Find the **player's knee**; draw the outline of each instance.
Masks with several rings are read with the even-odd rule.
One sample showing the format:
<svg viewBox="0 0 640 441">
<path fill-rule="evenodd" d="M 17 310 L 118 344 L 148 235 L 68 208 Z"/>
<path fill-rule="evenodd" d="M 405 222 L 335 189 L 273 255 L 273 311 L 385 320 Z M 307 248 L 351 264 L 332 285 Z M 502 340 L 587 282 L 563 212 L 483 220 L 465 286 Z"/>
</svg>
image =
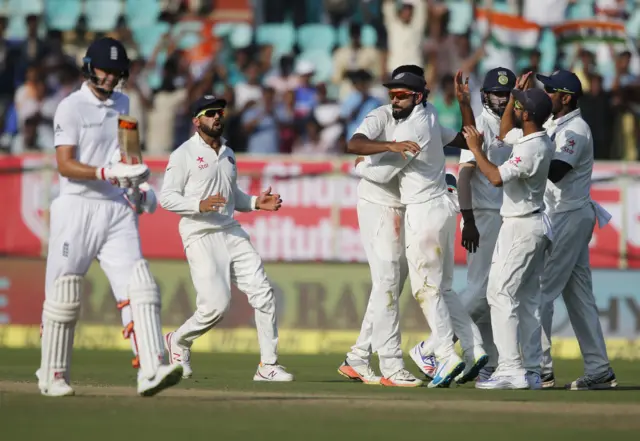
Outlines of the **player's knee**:
<svg viewBox="0 0 640 441">
<path fill-rule="evenodd" d="M 75 323 L 79 317 L 81 301 L 82 282 L 83 278 L 77 275 L 60 276 L 54 283 L 54 288 L 45 300 L 43 307 L 43 318 L 60 323 Z"/>
<path fill-rule="evenodd" d="M 273 289 L 269 283 L 265 281 L 265 283 L 262 283 L 252 288 L 252 292 L 248 293 L 248 300 L 250 304 L 254 309 L 267 313 L 271 313 L 275 311 L 275 297 Z"/>
<path fill-rule="evenodd" d="M 146 260 L 139 260 L 134 265 L 130 281 L 129 282 L 127 291 L 131 305 L 150 304 L 160 306 L 160 297 L 156 283 Z"/>
<path fill-rule="evenodd" d="M 226 297 L 221 297 L 199 304 L 196 313 L 199 322 L 213 326 L 215 324 L 222 320 L 230 308 L 230 299 Z"/>
</svg>

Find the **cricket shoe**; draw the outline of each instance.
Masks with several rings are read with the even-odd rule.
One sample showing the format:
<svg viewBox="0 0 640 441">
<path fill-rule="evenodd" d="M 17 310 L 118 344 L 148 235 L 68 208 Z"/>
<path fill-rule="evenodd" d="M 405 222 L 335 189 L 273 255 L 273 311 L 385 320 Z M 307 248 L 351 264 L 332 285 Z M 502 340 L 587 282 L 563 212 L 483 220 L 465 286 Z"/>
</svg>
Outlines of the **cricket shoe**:
<svg viewBox="0 0 640 441">
<path fill-rule="evenodd" d="M 484 367 L 488 363 L 489 359 L 488 355 L 482 351 L 479 356 L 475 356 L 465 357 L 465 368 L 463 372 L 455 378 L 456 383 L 460 385 L 475 380 L 478 376 L 480 372 Z"/>
<path fill-rule="evenodd" d="M 489 379 L 494 373 L 496 369 L 494 368 L 496 367 L 489 367 L 485 366 L 485 367 L 481 369 L 476 380 L 477 381 L 485 381 Z"/>
<path fill-rule="evenodd" d="M 432 381 L 428 385 L 429 388 L 447 388 L 451 385 L 452 380 L 462 373 L 465 367 L 465 363 L 458 355 L 454 353 L 445 360 L 438 363 L 436 371 Z"/>
<path fill-rule="evenodd" d="M 364 383 L 370 385 L 380 385 L 382 377 L 377 376 L 369 364 L 364 364 L 350 365 L 346 359 L 337 370 L 339 374 L 346 378 Z"/>
<path fill-rule="evenodd" d="M 577 379 L 571 383 L 566 385 L 564 389 L 577 391 L 586 390 L 600 390 L 617 388 L 618 384 L 613 370 L 610 367 L 605 373 L 598 375 L 586 375 Z"/>
<path fill-rule="evenodd" d="M 293 375 L 287 372 L 283 366 L 276 364 L 268 364 L 260 363 L 257 369 L 256 373 L 253 378 L 254 381 L 267 382 L 290 382 L 294 380 Z"/>
<path fill-rule="evenodd" d="M 154 396 L 163 390 L 173 386 L 179 383 L 183 377 L 183 366 L 180 364 L 171 364 L 167 365 L 160 365 L 157 369 L 156 374 L 150 379 L 142 377 L 142 371 L 139 372 L 138 381 L 138 386 L 137 390 L 139 395 L 146 397 Z"/>
<path fill-rule="evenodd" d="M 477 389 L 492 390 L 526 390 L 530 388 L 529 382 L 526 376 L 522 374 L 518 375 L 507 375 L 497 372 L 488 379 L 483 381 L 478 381 L 474 384 Z"/>
<path fill-rule="evenodd" d="M 192 377 L 193 371 L 190 364 L 190 349 L 179 346 L 173 337 L 175 332 L 169 332 L 164 337 L 165 347 L 169 354 L 169 360 L 171 364 L 180 364 L 183 368 L 183 377 L 181 378 L 187 379 Z"/>
<path fill-rule="evenodd" d="M 545 389 L 549 389 L 555 387 L 555 379 L 554 374 L 553 372 L 549 372 L 541 375 L 542 388 Z"/>
<path fill-rule="evenodd" d="M 423 382 L 408 371 L 403 368 L 398 371 L 390 376 L 386 378 L 382 378 L 380 384 L 384 386 L 393 387 L 418 387 L 422 386 Z"/>
<path fill-rule="evenodd" d="M 529 390 L 541 390 L 542 388 L 542 384 L 541 375 L 536 372 L 534 372 L 528 371 L 525 375 L 525 377 L 529 385 Z"/>
<path fill-rule="evenodd" d="M 71 396 L 75 395 L 75 392 L 71 386 L 66 381 L 62 372 L 55 373 L 51 382 L 47 383 L 41 376 L 41 372 L 39 368 L 36 372 L 36 376 L 38 379 L 38 386 L 42 395 L 47 396 L 54 397 Z"/>
<path fill-rule="evenodd" d="M 409 354 L 411 358 L 423 374 L 430 380 L 434 378 L 437 363 L 434 354 L 424 354 L 422 350 L 424 342 L 421 342 L 410 350 Z"/>
</svg>

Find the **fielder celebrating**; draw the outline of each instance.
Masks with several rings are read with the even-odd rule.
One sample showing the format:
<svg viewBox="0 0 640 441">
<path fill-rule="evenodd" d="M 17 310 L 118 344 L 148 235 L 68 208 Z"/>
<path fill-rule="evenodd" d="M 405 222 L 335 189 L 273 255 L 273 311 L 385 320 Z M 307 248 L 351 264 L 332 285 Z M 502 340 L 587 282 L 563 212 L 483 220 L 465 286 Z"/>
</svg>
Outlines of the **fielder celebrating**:
<svg viewBox="0 0 640 441">
<path fill-rule="evenodd" d="M 543 265 L 544 253 L 548 245 L 551 234 L 546 217 L 543 213 L 543 200 L 547 176 L 553 152 L 552 143 L 542 127 L 551 113 L 552 102 L 541 89 L 518 90 L 514 89 L 502 119 L 501 130 L 513 127 L 514 117 L 516 126 L 523 129 L 524 136 L 514 143 L 510 159 L 499 167 L 491 163 L 482 149 L 483 138 L 476 128 L 466 126 L 464 130 L 469 148 L 474 155 L 478 169 L 485 175 L 490 183 L 497 187 L 503 186 L 503 202 L 500 213 L 503 219 L 493 255 L 487 290 L 487 298 L 490 308 L 493 335 L 499 356 L 497 369 L 489 379 L 476 381 L 476 387 L 482 389 L 540 389 L 541 337 L 541 327 L 538 312 L 540 301 L 538 282 Z M 527 83 L 525 77 L 521 84 Z"/>
<path fill-rule="evenodd" d="M 497 366 L 498 354 L 493 341 L 489 308 L 486 297 L 487 287 L 492 257 L 502 221 L 500 210 L 502 203 L 502 189 L 491 184 L 485 175 L 477 171 L 476 161 L 472 152 L 468 150 L 461 150 L 458 186 L 458 198 L 463 219 L 462 228 L 462 245 L 467 251 L 467 286 L 460 296 L 469 314 L 480 330 L 485 349 L 489 355 L 488 364 L 479 372 L 479 379 L 484 380 L 489 378 Z M 491 70 L 486 74 L 481 91 L 484 109 L 475 122 L 476 128 L 484 134 L 482 148 L 491 163 L 497 166 L 502 165 L 509 157 L 512 149 L 499 139 L 500 129 L 500 119 L 504 113 L 511 91 L 515 87 L 516 75 L 508 69 L 500 67 Z M 421 369 L 424 363 L 417 363 L 433 352 L 434 342 L 432 338 L 413 348 L 410 354 Z M 457 95 L 461 105 L 470 105 L 468 98 L 461 94 L 462 72 L 456 74 L 456 87 L 459 91 Z"/>
<path fill-rule="evenodd" d="M 83 72 L 87 79 L 80 89 L 63 100 L 56 110 L 54 121 L 56 156 L 60 179 L 60 196 L 52 202 L 49 249 L 47 260 L 45 298 L 42 317 L 42 345 L 41 366 L 37 373 L 39 389 L 43 395 L 54 396 L 74 395 L 69 374 L 75 325 L 79 316 L 83 278 L 93 260 L 97 258 L 109 281 L 118 303 L 126 302 L 130 306 L 123 311 L 123 320 L 127 323 L 132 319 L 140 365 L 137 390 L 140 395 L 151 396 L 179 382 L 182 375 L 182 367 L 165 365 L 160 318 L 160 296 L 147 262 L 142 258 L 136 215 L 124 197 L 125 188 L 134 188 L 145 182 L 150 173 L 146 165 L 127 165 L 119 162 L 111 163 L 113 157 L 118 154 L 117 125 L 118 115 L 129 113 L 128 96 L 113 91 L 115 86 L 128 75 L 129 61 L 123 45 L 112 38 L 95 40 L 88 49 L 84 61 Z"/>
<path fill-rule="evenodd" d="M 549 76 L 536 75 L 553 103 L 552 113 L 554 117 L 547 122 L 547 132 L 555 144 L 555 152 L 551 164 L 545 196 L 545 204 L 555 238 L 554 246 L 546 258 L 541 283 L 542 299 L 541 318 L 543 329 L 543 355 L 542 375 L 543 387 L 553 387 L 555 383 L 552 364 L 550 340 L 554 301 L 562 294 L 572 326 L 576 335 L 584 359 L 585 375 L 564 387 L 571 390 L 608 389 L 617 387 L 616 377 L 610 365 L 593 291 L 588 248 L 597 218 L 601 229 L 609 220 L 611 216 L 590 198 L 590 187 L 594 160 L 592 135 L 578 108 L 578 100 L 582 93 L 582 86 L 577 76 L 569 71 L 560 70 Z"/>
<path fill-rule="evenodd" d="M 282 202 L 278 194 L 271 194 L 271 188 L 257 196 L 247 195 L 237 187 L 237 171 L 235 155 L 221 136 L 223 129 L 223 118 L 226 101 L 208 94 L 195 102 L 192 111 L 196 133 L 171 154 L 166 170 L 160 200 L 162 208 L 182 215 L 179 228 L 197 295 L 197 311 L 178 329 L 165 335 L 165 342 L 171 362 L 184 368 L 184 377 L 191 377 L 190 350 L 193 341 L 219 323 L 230 306 L 231 288 L 232 281 L 248 296 L 249 302 L 255 310 L 255 318 L 261 354 L 261 360 L 253 381 L 293 381 L 293 376 L 277 363 L 278 335 L 274 292 L 266 276 L 261 259 L 253 247 L 247 234 L 233 217 L 235 210 L 247 212 L 258 210 L 278 211 Z"/>
<path fill-rule="evenodd" d="M 399 122 L 393 134 L 395 141 L 416 143 L 420 148 L 420 152 L 407 158 L 394 154 L 386 154 L 376 163 L 370 160 L 360 161 L 356 168 L 360 176 L 370 181 L 385 184 L 398 176 L 401 201 L 406 207 L 405 218 L 406 250 L 412 291 L 422 308 L 437 343 L 435 353 L 438 365 L 429 387 L 447 387 L 453 379 L 464 370 L 465 364 L 456 354 L 453 347 L 453 327 L 460 338 L 465 356 L 470 366 L 469 374 L 474 375 L 486 362 L 487 357 L 482 347 L 482 341 L 478 330 L 464 310 L 457 295 L 451 288 L 453 276 L 453 254 L 457 205 L 449 196 L 445 178 L 445 161 L 443 146 L 449 144 L 466 143 L 458 133 L 442 129 L 432 106 L 424 102 L 425 82 L 423 77 L 410 73 L 400 73 L 384 86 L 390 89 L 393 117 Z M 363 138 L 360 142 L 373 149 L 381 143 Z"/>
</svg>

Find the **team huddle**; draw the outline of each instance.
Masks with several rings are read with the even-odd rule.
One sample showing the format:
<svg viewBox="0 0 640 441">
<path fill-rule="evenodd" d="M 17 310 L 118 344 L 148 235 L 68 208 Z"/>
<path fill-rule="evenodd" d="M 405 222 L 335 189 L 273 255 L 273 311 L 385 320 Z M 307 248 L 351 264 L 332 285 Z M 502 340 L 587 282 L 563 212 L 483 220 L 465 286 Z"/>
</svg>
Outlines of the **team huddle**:
<svg viewBox="0 0 640 441">
<path fill-rule="evenodd" d="M 588 196 L 594 155 L 591 134 L 576 105 L 583 89 L 575 75 L 561 70 L 548 77 L 538 75 L 546 90 L 534 88 L 529 74 L 517 79 L 509 69 L 497 68 L 487 74 L 482 88 L 484 111 L 476 118 L 471 110 L 469 89 L 459 71 L 455 85 L 464 125 L 460 133 L 443 128 L 431 103 L 421 67 L 408 65 L 397 68 L 387 84 L 391 103 L 369 113 L 349 143 L 348 152 L 358 154 L 355 170 L 360 177 L 357 211 L 364 248 L 372 276 L 372 290 L 358 339 L 337 372 L 368 384 L 414 387 L 424 383 L 404 368 L 397 304 L 406 278 L 431 330 L 430 338 L 411 349 L 410 356 L 435 389 L 475 381 L 479 389 L 536 389 L 555 386 L 550 337 L 554 300 L 562 293 L 585 361 L 585 375 L 566 386 L 573 390 L 616 388 L 617 382 L 609 363 L 591 285 L 588 245 L 597 218 L 602 227 L 611 217 Z M 248 235 L 233 217 L 235 211 L 278 210 L 283 202 L 270 188 L 254 197 L 238 188 L 235 155 L 222 136 L 226 101 L 208 94 L 192 104 L 192 115 L 196 133 L 171 154 L 158 199 L 148 183 L 149 171 L 147 165 L 123 163 L 118 142 L 118 115 L 129 114 L 129 98 L 113 89 L 128 75 L 129 59 L 119 41 L 103 37 L 90 45 L 82 67 L 87 81 L 59 105 L 54 118 L 56 156 L 60 178 L 60 196 L 53 201 L 42 322 L 41 366 L 36 373 L 41 394 L 52 396 L 74 395 L 69 376 L 74 335 L 80 309 L 83 277 L 96 258 L 108 278 L 122 316 L 123 335 L 131 340 L 139 395 L 151 396 L 193 375 L 190 348 L 196 339 L 220 323 L 230 306 L 231 282 L 246 294 L 254 311 L 261 357 L 253 381 L 288 382 L 294 378 L 278 361 L 278 332 L 274 291 Z M 179 229 L 196 293 L 196 311 L 179 329 L 162 336 L 159 292 L 140 247 L 137 211 L 153 213 L 159 201 L 163 208 L 181 215 Z M 459 295 L 453 291 L 454 245 L 458 212 L 463 214 L 462 241 L 468 252 L 467 290 Z M 457 191 L 445 169 L 445 145 L 462 149 Z M 378 353 L 381 377 L 371 367 L 371 354 Z M 454 350 L 459 339 L 463 358 Z"/>
</svg>

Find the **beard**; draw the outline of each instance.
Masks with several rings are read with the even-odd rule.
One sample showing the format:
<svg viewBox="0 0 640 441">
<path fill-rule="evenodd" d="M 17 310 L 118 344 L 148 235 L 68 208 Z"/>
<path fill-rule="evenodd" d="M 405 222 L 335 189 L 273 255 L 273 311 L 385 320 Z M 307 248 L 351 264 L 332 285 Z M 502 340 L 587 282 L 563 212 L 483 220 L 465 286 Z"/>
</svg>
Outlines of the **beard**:
<svg viewBox="0 0 640 441">
<path fill-rule="evenodd" d="M 213 138 L 219 138 L 222 134 L 224 129 L 224 125 L 221 121 L 217 125 L 215 124 L 211 126 L 207 126 L 203 124 L 201 125 L 200 126 L 200 130 L 205 134 Z"/>
<path fill-rule="evenodd" d="M 519 129 L 522 129 L 523 127 L 523 120 L 516 115 L 514 110 L 513 118 L 514 122 L 514 126 Z"/>
<path fill-rule="evenodd" d="M 488 94 L 487 98 L 487 102 L 490 110 L 500 117 L 502 117 L 506 108 L 509 98 L 507 97 L 497 96 L 493 94 Z"/>
<path fill-rule="evenodd" d="M 403 109 L 403 108 L 393 106 L 392 109 L 392 114 L 393 118 L 397 120 L 401 120 L 407 118 L 412 112 L 415 106 L 416 105 L 412 105 L 408 107 Z"/>
</svg>

